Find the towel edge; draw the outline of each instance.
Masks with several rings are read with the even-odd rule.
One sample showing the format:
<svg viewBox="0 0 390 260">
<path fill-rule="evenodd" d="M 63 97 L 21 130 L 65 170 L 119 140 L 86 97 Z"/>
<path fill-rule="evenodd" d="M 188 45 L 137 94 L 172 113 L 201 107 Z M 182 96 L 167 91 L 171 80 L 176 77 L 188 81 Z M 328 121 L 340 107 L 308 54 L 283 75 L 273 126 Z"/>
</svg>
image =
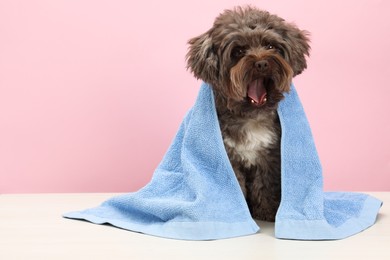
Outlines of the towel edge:
<svg viewBox="0 0 390 260">
<path fill-rule="evenodd" d="M 65 218 L 71 219 L 84 220 L 96 224 L 109 224 L 116 227 L 139 233 L 165 238 L 183 240 L 208 240 L 225 239 L 256 234 L 261 230 L 254 220 L 230 223 L 226 222 L 163 222 L 150 224 L 134 223 L 129 222 L 116 219 L 110 219 L 104 218 L 79 211 L 75 211 L 73 212 L 69 212 L 62 215 Z"/>
<path fill-rule="evenodd" d="M 294 220 L 288 219 L 280 220 L 275 226 L 275 237 L 281 239 L 304 240 L 337 240 L 346 238 L 361 232 L 375 224 L 379 210 L 384 202 L 368 194 L 362 209 L 361 213 L 358 217 L 350 219 L 340 226 L 336 228 L 329 225 L 325 219 L 317 220 Z"/>
</svg>

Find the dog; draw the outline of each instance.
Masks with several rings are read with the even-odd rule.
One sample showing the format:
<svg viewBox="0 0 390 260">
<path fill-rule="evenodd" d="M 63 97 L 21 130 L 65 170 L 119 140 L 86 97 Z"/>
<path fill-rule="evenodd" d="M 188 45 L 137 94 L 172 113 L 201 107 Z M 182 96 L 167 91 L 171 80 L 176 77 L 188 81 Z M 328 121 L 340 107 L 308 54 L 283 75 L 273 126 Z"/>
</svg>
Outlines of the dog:
<svg viewBox="0 0 390 260">
<path fill-rule="evenodd" d="M 310 56 L 309 33 L 286 21 L 278 16 L 251 6 L 245 6 L 223 11 L 215 20 L 211 29 L 197 37 L 188 40 L 189 47 L 186 57 L 187 67 L 195 76 L 212 86 L 218 118 L 226 151 L 253 218 L 260 220 L 273 222 L 281 200 L 281 158 L 280 154 L 281 128 L 277 112 L 278 104 L 289 91 L 293 77 L 305 70 L 307 66 L 306 58 Z"/>
</svg>

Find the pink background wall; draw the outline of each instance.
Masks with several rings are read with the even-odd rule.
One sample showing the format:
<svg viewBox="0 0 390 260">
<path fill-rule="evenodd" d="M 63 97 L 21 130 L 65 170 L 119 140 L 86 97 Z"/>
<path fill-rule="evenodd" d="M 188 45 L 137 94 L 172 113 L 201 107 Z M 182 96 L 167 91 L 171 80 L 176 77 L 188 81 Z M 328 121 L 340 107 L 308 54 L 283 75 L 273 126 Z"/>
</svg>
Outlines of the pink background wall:
<svg viewBox="0 0 390 260">
<path fill-rule="evenodd" d="M 390 2 L 377 0 L 333 1 L 216 1 L 204 0 L 190 1 L 172 0 L 130 1 L 76 0 L 36 1 L 2 0 L 0 4 L 0 193 L 33 192 L 117 192 L 134 191 L 146 184 L 170 143 L 183 117 L 194 101 L 200 85 L 185 68 L 186 41 L 190 38 L 206 31 L 221 10 L 240 4 L 249 3 L 276 13 L 312 33 L 312 53 L 307 71 L 294 80 L 310 121 L 324 169 L 325 189 L 332 190 L 390 191 L 390 86 L 389 82 L 390 68 Z"/>
</svg>

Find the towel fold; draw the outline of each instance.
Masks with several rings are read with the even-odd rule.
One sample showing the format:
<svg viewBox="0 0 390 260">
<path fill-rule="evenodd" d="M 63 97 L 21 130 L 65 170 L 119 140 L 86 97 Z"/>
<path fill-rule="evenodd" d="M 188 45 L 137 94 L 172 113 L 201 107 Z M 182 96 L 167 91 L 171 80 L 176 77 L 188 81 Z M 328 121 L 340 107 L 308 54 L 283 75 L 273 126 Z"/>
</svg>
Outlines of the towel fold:
<svg viewBox="0 0 390 260">
<path fill-rule="evenodd" d="M 106 201 L 98 207 L 64 214 L 65 218 L 82 219 L 98 224 L 108 223 L 117 227 L 147 234 L 169 238 L 189 240 L 203 240 L 220 239 L 253 234 L 258 232 L 259 228 L 252 218 L 226 153 L 221 134 L 212 91 L 209 85 L 203 83 L 195 104 L 185 117 L 170 147 L 154 173 L 151 182 L 139 191 L 114 197 Z M 375 198 L 365 194 L 346 192 L 322 192 L 322 170 L 308 122 L 293 84 L 291 90 L 280 104 L 278 109 L 282 130 L 281 150 L 282 188 L 282 199 L 275 220 L 275 236 L 279 238 L 311 240 L 340 239 L 353 235 L 373 225 L 382 202 Z"/>
</svg>

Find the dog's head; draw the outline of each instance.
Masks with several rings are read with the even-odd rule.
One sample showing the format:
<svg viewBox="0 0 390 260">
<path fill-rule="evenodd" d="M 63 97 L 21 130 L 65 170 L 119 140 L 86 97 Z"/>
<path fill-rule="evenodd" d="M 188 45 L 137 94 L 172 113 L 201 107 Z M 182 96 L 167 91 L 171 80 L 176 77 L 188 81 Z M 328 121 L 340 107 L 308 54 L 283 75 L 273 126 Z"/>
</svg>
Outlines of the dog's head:
<svg viewBox="0 0 390 260">
<path fill-rule="evenodd" d="M 252 7 L 238 7 L 233 10 L 226 10 L 217 17 L 212 28 L 204 34 L 189 40 L 189 50 L 187 56 L 187 66 L 196 77 L 212 85 L 215 91 L 225 99 L 227 108 L 231 110 L 250 111 L 256 109 L 275 109 L 279 101 L 283 99 L 283 93 L 289 91 L 292 77 L 301 73 L 307 66 L 305 56 L 309 55 L 308 33 L 299 29 L 292 24 L 286 22 L 280 17 Z"/>
</svg>

